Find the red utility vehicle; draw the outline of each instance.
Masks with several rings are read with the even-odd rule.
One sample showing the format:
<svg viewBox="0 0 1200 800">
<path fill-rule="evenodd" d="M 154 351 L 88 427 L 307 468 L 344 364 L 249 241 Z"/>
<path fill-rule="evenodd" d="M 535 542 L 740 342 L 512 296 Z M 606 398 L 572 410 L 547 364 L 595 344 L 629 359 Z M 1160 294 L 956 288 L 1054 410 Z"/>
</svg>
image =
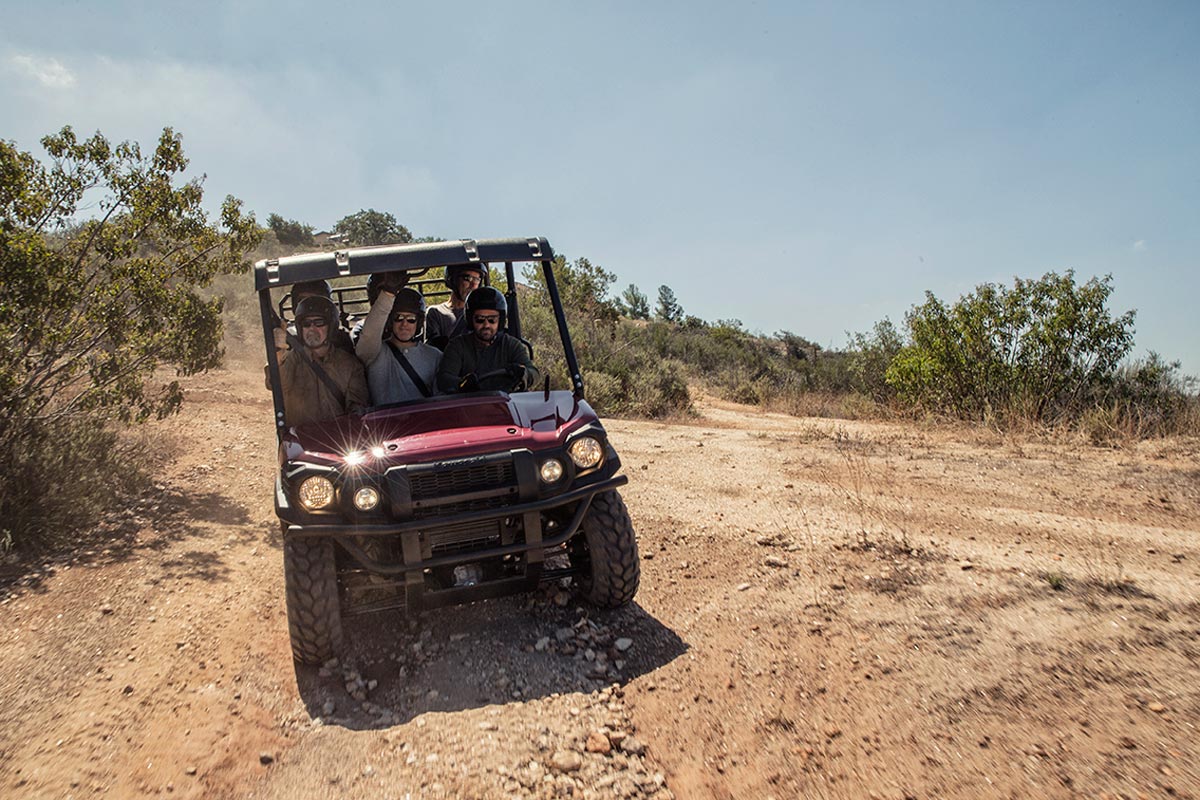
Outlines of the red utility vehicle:
<svg viewBox="0 0 1200 800">
<path fill-rule="evenodd" d="M 539 583 L 571 577 L 579 595 L 596 606 L 615 607 L 631 601 L 639 583 L 639 560 L 633 526 L 617 488 L 627 482 L 604 428 L 588 403 L 552 268 L 554 253 L 545 238 L 403 244 L 314 253 L 260 261 L 255 268 L 279 446 L 275 501 L 282 528 L 289 628 L 294 657 L 302 663 L 321 663 L 337 654 L 343 639 L 342 615 L 400 609 L 412 611 L 533 590 Z M 370 274 L 404 271 L 411 286 L 436 303 L 448 294 L 438 269 L 462 264 L 504 277 L 509 335 L 521 338 L 521 304 L 536 294 L 518 286 L 514 266 L 525 263 L 541 272 L 562 351 L 552 357 L 565 366 L 571 387 L 513 387 L 513 391 L 470 391 L 405 402 L 297 427 L 287 426 L 272 329 L 291 312 L 290 285 L 323 278 L 334 285 L 334 299 L 345 319 L 367 310 L 366 282 Z M 544 354 L 533 353 L 535 364 L 547 364 Z"/>
</svg>

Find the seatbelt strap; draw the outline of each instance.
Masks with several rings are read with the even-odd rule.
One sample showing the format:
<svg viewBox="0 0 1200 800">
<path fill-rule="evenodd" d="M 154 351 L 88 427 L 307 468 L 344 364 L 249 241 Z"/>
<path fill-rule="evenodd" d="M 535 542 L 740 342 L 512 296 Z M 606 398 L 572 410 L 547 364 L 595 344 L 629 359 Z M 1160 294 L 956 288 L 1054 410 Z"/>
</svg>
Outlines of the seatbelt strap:
<svg viewBox="0 0 1200 800">
<path fill-rule="evenodd" d="M 329 391 L 344 413 L 346 409 L 346 401 L 345 394 L 333 379 L 306 351 L 301 340 L 289 332 L 288 340 L 294 354 L 298 355 L 308 365 Z M 330 342 L 329 347 L 335 347 Z"/>
<path fill-rule="evenodd" d="M 415 369 L 402 352 L 389 341 L 386 343 L 391 352 L 423 397 L 429 398 L 433 394 L 427 385 L 417 373 Z"/>
</svg>

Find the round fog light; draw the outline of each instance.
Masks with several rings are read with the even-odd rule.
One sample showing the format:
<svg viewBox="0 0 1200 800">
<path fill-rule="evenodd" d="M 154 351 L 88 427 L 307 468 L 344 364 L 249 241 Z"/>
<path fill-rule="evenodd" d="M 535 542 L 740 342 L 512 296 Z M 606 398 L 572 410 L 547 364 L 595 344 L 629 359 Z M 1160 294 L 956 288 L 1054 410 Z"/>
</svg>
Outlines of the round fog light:
<svg viewBox="0 0 1200 800">
<path fill-rule="evenodd" d="M 589 436 L 582 436 L 573 441 L 568 447 L 568 453 L 576 465 L 581 469 L 587 469 L 597 466 L 602 460 L 604 451 L 600 442 L 596 439 Z"/>
<path fill-rule="evenodd" d="M 318 475 L 306 479 L 299 485 L 298 496 L 299 501 L 307 510 L 315 510 L 325 508 L 333 503 L 335 491 L 332 482 L 326 477 Z"/>
<path fill-rule="evenodd" d="M 542 463 L 540 469 L 540 476 L 542 481 L 546 483 L 553 483 L 558 481 L 562 476 L 564 472 L 563 464 L 557 459 L 551 458 Z"/>
<path fill-rule="evenodd" d="M 361 511 L 370 511 L 378 506 L 380 498 L 379 492 L 374 487 L 362 487 L 357 490 L 353 497 L 353 501 L 356 508 Z"/>
</svg>

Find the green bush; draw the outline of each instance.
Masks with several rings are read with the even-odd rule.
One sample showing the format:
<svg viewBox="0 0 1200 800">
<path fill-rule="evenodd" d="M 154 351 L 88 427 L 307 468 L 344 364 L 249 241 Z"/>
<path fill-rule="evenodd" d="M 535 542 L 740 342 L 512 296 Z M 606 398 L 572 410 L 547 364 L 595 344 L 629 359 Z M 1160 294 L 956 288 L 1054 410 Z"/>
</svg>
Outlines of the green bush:
<svg viewBox="0 0 1200 800">
<path fill-rule="evenodd" d="M 1076 285 L 1072 271 L 1063 275 L 1048 273 L 1039 280 L 1016 280 L 1012 288 L 985 283 L 950 307 L 928 292 L 925 304 L 912 308 L 906 319 L 910 342 L 894 356 L 886 371 L 886 382 L 903 402 L 915 408 L 979 420 L 1018 417 L 1032 421 L 1052 423 L 1076 418 L 1112 385 L 1116 370 L 1132 346 L 1134 311 L 1113 318 L 1106 307 L 1112 289 L 1111 276 Z"/>
<path fill-rule="evenodd" d="M 0 439 L 0 461 L 3 465 L 4 492 L 0 492 L 0 553 L 16 547 L 29 551 L 42 551 L 70 543 L 82 532 L 94 526 L 100 514 L 117 506 L 125 496 L 143 486 L 148 478 L 142 465 L 147 462 L 147 454 L 141 446 L 120 435 L 116 429 L 86 417 L 61 420 L 53 424 L 30 422 Z"/>
<path fill-rule="evenodd" d="M 231 196 L 222 204 L 220 224 L 211 224 L 203 208 L 200 181 L 179 181 L 187 163 L 178 134 L 165 128 L 152 154 L 144 156 L 136 143 L 111 144 L 99 133 L 81 142 L 69 127 L 42 140 L 46 163 L 0 140 L 0 342 L 0 484 L 15 492 L 28 512 L 5 515 L 5 537 L 10 547 L 40 548 L 61 518 L 88 522 L 88 509 L 99 502 L 92 493 L 87 503 L 76 503 L 80 492 L 102 492 L 119 481 L 100 478 L 111 465 L 108 424 L 164 417 L 177 411 L 183 396 L 178 381 L 152 382 L 159 365 L 172 365 L 179 374 L 193 374 L 217 365 L 221 357 L 221 300 L 205 290 L 216 276 L 245 270 L 243 254 L 257 243 L 262 231 Z M 78 475 L 95 479 L 88 488 L 68 489 Z M 96 208 L 103 216 L 79 221 L 79 210 Z M 68 434 L 81 437 L 77 447 Z"/>
</svg>

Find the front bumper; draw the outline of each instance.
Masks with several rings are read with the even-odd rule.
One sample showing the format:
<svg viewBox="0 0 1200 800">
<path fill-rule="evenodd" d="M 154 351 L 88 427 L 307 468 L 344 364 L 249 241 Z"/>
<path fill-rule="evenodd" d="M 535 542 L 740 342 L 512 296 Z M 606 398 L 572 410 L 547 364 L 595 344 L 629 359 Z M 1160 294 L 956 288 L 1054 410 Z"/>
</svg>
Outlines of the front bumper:
<svg viewBox="0 0 1200 800">
<path fill-rule="evenodd" d="M 284 537 L 331 537 L 368 571 L 386 577 L 403 576 L 405 605 L 410 610 L 456 604 L 530 590 L 543 580 L 555 576 L 543 574 L 544 551 L 562 545 L 576 535 L 595 495 L 625 485 L 629 479 L 623 475 L 615 475 L 544 499 L 522 502 L 500 508 L 467 512 L 441 518 L 379 523 L 332 523 L 286 524 Z M 452 553 L 430 556 L 427 537 L 440 531 L 517 518 L 521 519 L 522 541 L 462 550 Z M 523 574 L 508 578 L 482 582 L 474 586 L 430 590 L 425 583 L 425 571 L 517 555 L 522 556 Z M 399 563 L 386 563 L 372 557 L 362 545 L 363 538 L 399 537 L 401 557 Z M 542 516 L 545 512 L 572 507 L 573 511 L 567 524 L 555 526 L 553 533 L 545 535 Z"/>
</svg>

